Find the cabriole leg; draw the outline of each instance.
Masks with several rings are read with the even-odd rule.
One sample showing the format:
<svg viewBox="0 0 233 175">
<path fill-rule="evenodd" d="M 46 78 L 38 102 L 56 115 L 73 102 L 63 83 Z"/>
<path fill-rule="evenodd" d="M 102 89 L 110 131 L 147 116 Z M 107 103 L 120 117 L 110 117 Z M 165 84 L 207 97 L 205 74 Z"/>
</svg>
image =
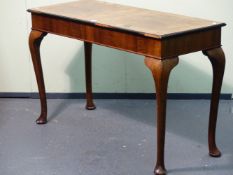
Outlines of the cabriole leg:
<svg viewBox="0 0 233 175">
<path fill-rule="evenodd" d="M 39 91 L 40 100 L 41 106 L 41 113 L 39 117 L 36 121 L 37 124 L 45 124 L 47 121 L 47 106 L 45 88 L 43 76 L 43 73 L 41 64 L 40 51 L 40 44 L 44 37 L 47 33 L 34 30 L 32 30 L 29 37 L 29 43 L 32 61 L 33 63 L 34 69 L 36 76 L 37 83 Z"/>
<path fill-rule="evenodd" d="M 147 67 L 151 70 L 155 83 L 156 90 L 157 106 L 157 162 L 154 171 L 155 175 L 165 175 L 166 171 L 164 163 L 164 150 L 165 140 L 166 120 L 166 107 L 167 93 L 167 89 L 169 77 L 169 75 L 171 71 L 178 63 L 178 59 L 177 57 L 170 59 L 160 60 L 148 57 L 145 58 L 145 63 Z"/>
<path fill-rule="evenodd" d="M 204 55 L 206 55 L 209 59 L 212 65 L 213 71 L 213 78 L 212 93 L 210 110 L 209 123 L 208 139 L 209 145 L 209 152 L 210 156 L 215 157 L 219 157 L 221 156 L 221 152 L 219 150 L 216 145 L 215 132 L 216 134 L 216 125 L 217 121 L 218 109 L 220 95 L 222 84 L 223 77 L 225 68 L 225 56 L 223 51 L 222 48 L 218 48 L 214 49 L 208 50 L 203 51 Z"/>
<path fill-rule="evenodd" d="M 94 110 L 96 107 L 93 101 L 92 86 L 92 43 L 86 42 L 84 42 L 85 58 L 85 69 L 86 85 L 86 109 L 90 110 Z"/>
</svg>

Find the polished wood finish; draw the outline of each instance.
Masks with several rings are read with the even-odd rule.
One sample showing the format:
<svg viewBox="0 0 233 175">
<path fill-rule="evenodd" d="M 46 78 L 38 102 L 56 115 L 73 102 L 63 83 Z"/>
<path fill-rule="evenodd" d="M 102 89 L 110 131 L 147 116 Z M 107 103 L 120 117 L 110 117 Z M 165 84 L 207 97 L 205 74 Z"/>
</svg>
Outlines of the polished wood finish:
<svg viewBox="0 0 233 175">
<path fill-rule="evenodd" d="M 86 85 L 86 98 L 87 102 L 86 105 L 86 109 L 90 110 L 94 110 L 96 107 L 93 101 L 92 88 L 92 75 L 91 71 L 92 61 L 92 43 L 84 42 L 85 58 L 85 69 Z"/>
<path fill-rule="evenodd" d="M 208 50 L 203 51 L 204 55 L 206 55 L 209 59 L 212 65 L 213 71 L 213 78 L 212 93 L 211 104 L 209 120 L 209 131 L 208 135 L 209 147 L 209 152 L 210 156 L 215 157 L 220 157 L 221 155 L 221 153 L 218 148 L 217 148 L 215 139 L 216 127 L 218 111 L 219 100 L 221 89 L 223 78 L 225 67 L 225 55 L 221 47 L 216 49 Z"/>
<path fill-rule="evenodd" d="M 154 38 L 148 35 L 144 36 L 137 33 L 133 33 L 126 31 L 110 28 L 103 27 L 88 23 L 83 22 L 79 22 L 72 20 L 64 18 L 60 18 L 55 16 L 37 14 L 32 13 L 32 29 L 43 31 L 59 35 L 73 38 L 97 44 L 118 49 L 146 56 L 155 58 L 162 59 L 170 58 L 175 56 L 206 49 L 209 49 L 221 46 L 221 28 L 214 28 L 204 29 L 201 31 L 197 31 L 189 33 L 187 31 L 183 33 L 179 33 L 173 37 L 168 37 L 161 39 Z"/>
<path fill-rule="evenodd" d="M 93 0 L 80 0 L 80 1 L 30 9 L 32 16 L 32 31 L 29 39 L 30 49 L 37 80 L 41 102 L 41 114 L 36 123 L 41 124 L 46 123 L 47 119 L 47 108 L 44 83 L 39 50 L 41 42 L 46 33 L 56 34 L 62 36 L 73 38 L 84 41 L 85 57 L 86 93 L 86 109 L 95 109 L 95 104 L 93 103 L 92 86 L 92 75 L 91 71 L 92 61 L 92 44 L 96 44 L 142 55 L 145 57 L 145 63 L 152 73 L 155 82 L 157 101 L 157 161 L 154 173 L 158 175 L 166 174 L 164 159 L 164 152 L 166 121 L 166 100 L 168 83 L 170 72 L 178 63 L 178 56 L 192 52 L 201 51 L 210 59 L 213 67 L 213 86 L 210 113 L 209 128 L 209 152 L 211 156 L 217 157 L 222 155 L 216 145 L 215 137 L 219 98 L 224 70 L 225 60 L 224 54 L 221 48 L 221 28 L 226 24 L 217 22 L 167 13 L 148 10 Z"/>
<path fill-rule="evenodd" d="M 29 43 L 32 60 L 36 76 L 39 91 L 41 106 L 41 113 L 38 119 L 36 120 L 37 124 L 43 124 L 47 123 L 47 106 L 45 88 L 43 74 L 41 63 L 40 52 L 40 46 L 41 42 L 46 34 L 48 33 L 32 30 L 29 37 Z"/>
<path fill-rule="evenodd" d="M 159 39 L 178 35 L 195 31 L 223 26 L 225 24 L 219 22 L 191 17 L 163 12 L 139 8 L 116 4 L 111 3 L 102 1 L 90 0 L 80 0 L 78 1 L 55 5 L 39 8 L 30 9 L 29 11 L 35 14 L 36 13 L 40 15 L 47 15 L 62 18 L 66 20 L 70 20 L 88 23 L 96 26 L 100 26 L 106 28 L 117 29 L 123 31 L 127 31 L 131 33 L 135 33 L 139 34 L 143 36 L 148 36 Z"/>
<path fill-rule="evenodd" d="M 181 55 L 201 50 L 205 50 L 214 48 L 219 47 L 221 47 L 221 31 L 219 28 L 215 28 L 217 29 L 214 29 L 198 32 L 187 34 L 169 38 L 162 41 L 162 45 L 161 58 L 169 58 L 177 56 L 177 55 Z"/>
<path fill-rule="evenodd" d="M 165 139 L 166 119 L 166 109 L 167 89 L 168 85 L 169 75 L 171 71 L 178 63 L 178 59 L 177 57 L 175 58 L 163 60 L 153 59 L 155 58 L 146 57 L 145 59 L 145 63 L 147 67 L 151 70 L 155 83 L 156 90 L 157 106 L 157 161 L 154 173 L 157 174 L 162 175 L 166 173 L 166 170 L 164 164 L 164 149 Z"/>
<path fill-rule="evenodd" d="M 123 31 L 109 29 L 81 22 L 71 21 L 62 18 L 40 15 L 36 14 L 32 14 L 32 29 L 34 29 L 60 35 L 77 39 L 84 41 L 93 43 L 114 48 L 131 52 L 139 54 L 144 55 L 152 56 L 160 58 L 161 56 L 161 44 L 159 40 L 147 37 L 144 37 L 137 34 L 136 35 L 128 32 L 121 32 Z M 157 47 L 151 47 L 155 45 Z"/>
</svg>

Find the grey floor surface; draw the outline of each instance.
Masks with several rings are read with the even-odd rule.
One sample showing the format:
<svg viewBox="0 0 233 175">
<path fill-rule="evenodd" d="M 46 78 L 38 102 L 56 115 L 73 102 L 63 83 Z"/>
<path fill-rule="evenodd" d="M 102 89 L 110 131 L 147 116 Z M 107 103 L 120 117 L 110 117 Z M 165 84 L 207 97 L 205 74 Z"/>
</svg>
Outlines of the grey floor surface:
<svg viewBox="0 0 233 175">
<path fill-rule="evenodd" d="M 97 109 L 93 111 L 85 111 L 85 100 L 48 100 L 49 112 L 48 116 L 49 120 L 47 125 L 39 126 L 35 124 L 35 120 L 39 114 L 39 101 L 36 99 L 0 99 L 0 175 L 153 175 L 153 170 L 156 152 L 155 135 L 155 100 L 96 100 Z M 233 175 L 233 124 L 232 101 L 220 101 L 219 118 L 217 130 L 217 142 L 222 151 L 223 155 L 221 158 L 212 158 L 208 156 L 207 143 L 207 130 L 209 107 L 209 100 L 169 100 L 167 110 L 167 124 L 166 147 L 166 166 L 170 175 Z"/>
</svg>

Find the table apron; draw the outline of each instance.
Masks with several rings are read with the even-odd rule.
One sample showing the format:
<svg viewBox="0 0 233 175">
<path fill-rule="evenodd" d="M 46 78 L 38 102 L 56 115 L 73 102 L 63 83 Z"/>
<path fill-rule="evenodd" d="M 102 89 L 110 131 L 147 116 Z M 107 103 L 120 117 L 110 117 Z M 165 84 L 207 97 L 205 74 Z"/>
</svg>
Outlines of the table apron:
<svg viewBox="0 0 233 175">
<path fill-rule="evenodd" d="M 211 49 L 221 47 L 221 27 L 215 27 L 217 28 L 213 28 L 200 31 L 192 32 L 177 36 L 168 38 L 163 40 L 162 43 L 161 57 L 163 58 L 167 58 L 174 57 L 185 54 L 198 51 Z"/>
<path fill-rule="evenodd" d="M 32 14 L 32 29 L 68 37 L 93 43 L 122 50 L 138 54 L 157 58 L 161 58 L 161 41 L 157 39 L 148 37 L 144 37 L 136 34 L 132 34 L 128 32 L 117 31 L 105 28 L 100 26 L 96 26 L 92 24 L 88 24 L 83 22 L 79 22 L 65 19 L 54 17 L 44 15 Z"/>
<path fill-rule="evenodd" d="M 152 57 L 158 59 L 163 59 L 172 58 L 180 55 L 207 49 L 216 48 L 221 46 L 221 27 L 214 28 L 198 31 L 182 34 L 176 36 L 168 37 L 160 39 L 141 34 L 134 32 L 124 31 L 97 25 L 80 21 L 69 19 L 53 16 L 41 14 L 32 13 L 32 29 L 68 37 L 97 44 L 130 52 L 149 57 Z"/>
</svg>

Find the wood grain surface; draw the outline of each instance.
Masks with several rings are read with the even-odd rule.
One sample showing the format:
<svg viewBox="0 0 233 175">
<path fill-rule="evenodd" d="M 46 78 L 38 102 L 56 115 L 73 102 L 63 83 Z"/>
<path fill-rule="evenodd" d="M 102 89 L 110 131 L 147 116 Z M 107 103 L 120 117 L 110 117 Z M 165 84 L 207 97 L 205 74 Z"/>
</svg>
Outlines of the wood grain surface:
<svg viewBox="0 0 233 175">
<path fill-rule="evenodd" d="M 154 175 L 165 175 L 166 171 L 164 159 L 165 148 L 166 114 L 166 103 L 168 83 L 170 72 L 178 63 L 178 55 L 187 54 L 192 52 L 201 51 L 210 59 L 213 69 L 213 81 L 209 127 L 209 154 L 214 157 L 220 157 L 221 153 L 216 144 L 215 139 L 219 99 L 225 67 L 225 56 L 221 46 L 221 27 L 226 24 L 217 22 L 167 13 L 113 4 L 101 1 L 91 0 L 82 0 L 73 2 L 32 9 L 28 10 L 32 13 L 32 30 L 29 39 L 29 44 L 35 72 L 37 80 L 41 103 L 41 113 L 37 121 L 38 125 L 47 123 L 47 111 L 46 96 L 40 54 L 40 44 L 44 36 L 48 33 L 73 38 L 84 41 L 85 58 L 86 92 L 86 109 L 90 110 L 95 109 L 92 92 L 92 75 L 91 68 L 92 44 L 97 44 L 139 54 L 145 56 L 145 63 L 152 73 L 155 82 L 157 103 L 157 162 L 154 171 Z"/>
<path fill-rule="evenodd" d="M 140 33 L 156 38 L 163 38 L 176 35 L 183 34 L 189 32 L 213 28 L 226 25 L 222 23 L 214 21 L 190 17 L 168 13 L 138 8 L 116 4 L 111 3 L 102 1 L 94 0 L 80 0 L 75 2 L 64 3 L 48 6 L 30 9 L 28 11 L 30 12 L 49 15 L 64 18 L 91 23 L 108 28 L 115 28 L 132 32 Z"/>
</svg>

